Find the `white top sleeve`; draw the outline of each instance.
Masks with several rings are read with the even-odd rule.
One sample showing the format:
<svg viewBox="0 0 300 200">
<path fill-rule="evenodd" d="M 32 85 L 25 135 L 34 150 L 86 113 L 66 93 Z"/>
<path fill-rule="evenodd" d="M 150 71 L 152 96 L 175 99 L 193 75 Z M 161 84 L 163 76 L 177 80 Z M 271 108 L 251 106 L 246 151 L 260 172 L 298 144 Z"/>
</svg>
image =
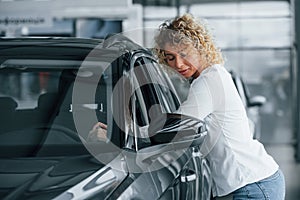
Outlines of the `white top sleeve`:
<svg viewBox="0 0 300 200">
<path fill-rule="evenodd" d="M 183 114 L 185 115 L 189 115 L 202 120 L 208 115 L 213 112 L 214 108 L 213 107 L 213 103 L 211 94 L 210 89 L 208 86 L 205 78 L 203 78 L 198 81 L 193 83 L 191 86 L 190 91 L 187 98 L 185 102 L 183 102 L 178 111 L 178 112 Z"/>
</svg>

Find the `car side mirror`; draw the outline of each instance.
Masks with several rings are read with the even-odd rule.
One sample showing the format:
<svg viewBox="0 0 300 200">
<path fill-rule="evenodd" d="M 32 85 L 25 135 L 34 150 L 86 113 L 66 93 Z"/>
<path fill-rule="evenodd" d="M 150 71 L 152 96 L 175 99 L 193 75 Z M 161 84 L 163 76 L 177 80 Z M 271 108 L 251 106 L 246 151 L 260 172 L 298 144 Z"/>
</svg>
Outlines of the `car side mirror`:
<svg viewBox="0 0 300 200">
<path fill-rule="evenodd" d="M 162 114 L 156 117 L 150 124 L 148 130 L 151 142 L 151 146 L 146 147 L 139 150 L 139 158 L 140 162 L 150 159 L 153 159 L 158 156 L 164 153 L 169 152 L 173 152 L 178 150 L 182 150 L 184 151 L 188 148 L 194 147 L 202 145 L 205 139 L 207 134 L 207 130 L 204 122 L 200 120 L 196 119 L 192 117 L 179 114 Z"/>
<path fill-rule="evenodd" d="M 258 95 L 256 96 L 254 96 L 249 99 L 248 106 L 251 107 L 257 106 L 260 107 L 265 104 L 267 100 L 266 101 L 266 97 Z"/>
<path fill-rule="evenodd" d="M 171 114 L 162 114 L 154 119 L 150 124 L 148 130 L 150 138 L 152 145 L 162 144 L 169 143 L 178 143 L 190 142 L 195 144 L 193 145 L 201 145 L 200 143 L 202 142 L 204 137 L 207 133 L 207 130 L 204 122 L 195 118 L 189 116 L 178 114 Z"/>
</svg>

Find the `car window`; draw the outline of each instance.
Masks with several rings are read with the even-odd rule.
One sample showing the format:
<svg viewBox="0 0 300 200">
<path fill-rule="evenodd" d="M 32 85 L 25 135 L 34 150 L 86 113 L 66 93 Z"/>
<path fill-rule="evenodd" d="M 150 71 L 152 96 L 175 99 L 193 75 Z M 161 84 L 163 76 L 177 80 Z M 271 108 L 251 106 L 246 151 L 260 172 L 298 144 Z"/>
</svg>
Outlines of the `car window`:
<svg viewBox="0 0 300 200">
<path fill-rule="evenodd" d="M 4 61 L 5 65 L 0 70 L 0 81 L 3 86 L 0 90 L 0 105 L 1 109 L 0 124 L 0 147 L 3 151 L 0 152 L 0 157 L 5 156 L 21 157 L 31 155 L 48 156 L 63 155 L 75 153 L 78 149 L 68 150 L 65 148 L 71 145 L 80 145 L 78 154 L 87 154 L 86 150 L 82 145 L 81 141 L 77 133 L 73 117 L 74 106 L 81 107 L 80 112 L 84 115 L 88 115 L 92 112 L 99 111 L 106 112 L 106 108 L 104 102 L 99 102 L 82 101 L 79 106 L 72 104 L 72 92 L 75 78 L 79 72 L 76 67 L 65 66 L 66 62 L 62 61 L 59 67 L 59 60 L 55 61 L 55 66 L 51 66 L 51 61 L 40 59 L 35 62 L 32 58 L 28 64 L 24 59 L 20 62 L 14 58 L 14 62 L 10 64 Z M 95 122 L 87 121 L 85 129 L 90 130 Z M 82 82 L 91 78 L 85 74 L 81 74 Z"/>
<path fill-rule="evenodd" d="M 1 127 L 5 126 L 6 131 L 33 125 L 37 122 L 43 123 L 47 123 L 49 115 L 49 110 L 52 109 L 53 102 L 55 101 L 56 94 L 58 94 L 58 84 L 61 71 L 32 70 L 20 70 L 2 69 L 0 75 L 1 85 L 3 86 L 0 90 L 0 95 L 2 118 Z M 12 116 L 12 118 L 7 118 L 4 116 Z M 4 124 L 3 120 L 9 122 Z"/>
<path fill-rule="evenodd" d="M 47 93 L 53 93 L 58 92 L 58 80 L 61 72 L 37 71 L 15 71 L 9 70 L 11 71 L 1 72 L 0 77 L 1 86 L 0 93 L 0 97 L 9 97 L 16 101 L 17 105 L 16 109 L 32 109 L 38 107 L 39 100 L 43 99 L 43 95 Z"/>
<path fill-rule="evenodd" d="M 135 68 L 130 76 L 133 80 L 134 87 L 134 92 L 130 99 L 131 103 L 132 124 L 133 124 L 132 128 L 135 135 L 137 141 L 134 145 L 139 146 L 136 148 L 141 148 L 145 146 L 150 145 L 151 141 L 150 143 L 147 127 L 151 124 L 151 121 L 156 119 L 160 115 L 163 113 L 171 113 L 175 111 L 179 106 L 179 99 L 177 94 L 169 78 L 159 65 L 155 61 L 150 58 L 144 57 L 140 57 L 133 61 Z"/>
</svg>

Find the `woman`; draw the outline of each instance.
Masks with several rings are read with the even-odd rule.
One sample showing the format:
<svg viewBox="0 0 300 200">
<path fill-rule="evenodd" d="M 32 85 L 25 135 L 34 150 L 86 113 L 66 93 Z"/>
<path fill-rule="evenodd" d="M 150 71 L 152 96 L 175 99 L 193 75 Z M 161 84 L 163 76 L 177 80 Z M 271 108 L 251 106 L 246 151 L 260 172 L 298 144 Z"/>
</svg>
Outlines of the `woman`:
<svg viewBox="0 0 300 200">
<path fill-rule="evenodd" d="M 205 121 L 208 129 L 208 136 L 204 144 L 201 148 L 202 155 L 206 156 L 209 162 L 213 178 L 213 185 L 212 192 L 214 197 L 232 194 L 234 199 L 260 199 L 283 200 L 285 195 L 285 185 L 283 175 L 278 165 L 269 154 L 265 150 L 262 144 L 252 138 L 245 109 L 231 77 L 223 65 L 224 62 L 221 51 L 217 48 L 205 24 L 189 14 L 184 14 L 183 16 L 167 21 L 160 26 L 158 33 L 155 38 L 155 51 L 161 63 L 173 68 L 186 78 L 191 80 L 191 87 L 186 101 L 182 103 L 178 111 L 183 114 L 192 116 Z"/>
</svg>

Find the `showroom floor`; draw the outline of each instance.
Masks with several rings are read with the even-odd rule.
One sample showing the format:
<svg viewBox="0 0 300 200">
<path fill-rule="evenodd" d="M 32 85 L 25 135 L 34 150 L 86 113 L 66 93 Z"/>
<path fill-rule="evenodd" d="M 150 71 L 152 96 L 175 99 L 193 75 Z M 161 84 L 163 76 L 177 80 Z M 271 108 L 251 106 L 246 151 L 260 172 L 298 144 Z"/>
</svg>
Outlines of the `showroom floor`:
<svg viewBox="0 0 300 200">
<path fill-rule="evenodd" d="M 291 125 L 287 123 L 283 123 L 272 132 L 263 132 L 261 140 L 265 146 L 267 150 L 274 158 L 277 161 L 285 176 L 286 184 L 286 200 L 296 200 L 300 199 L 300 162 L 297 163 L 295 160 L 295 145 L 296 143 L 295 136 L 292 134 Z"/>
<path fill-rule="evenodd" d="M 265 145 L 265 146 L 267 150 L 274 158 L 277 161 L 285 176 L 286 184 L 286 200 L 296 200 L 300 199 L 300 163 L 296 163 L 295 160 L 294 156 L 295 150 L 293 146 L 289 144 L 268 144 L 270 145 Z"/>
</svg>

